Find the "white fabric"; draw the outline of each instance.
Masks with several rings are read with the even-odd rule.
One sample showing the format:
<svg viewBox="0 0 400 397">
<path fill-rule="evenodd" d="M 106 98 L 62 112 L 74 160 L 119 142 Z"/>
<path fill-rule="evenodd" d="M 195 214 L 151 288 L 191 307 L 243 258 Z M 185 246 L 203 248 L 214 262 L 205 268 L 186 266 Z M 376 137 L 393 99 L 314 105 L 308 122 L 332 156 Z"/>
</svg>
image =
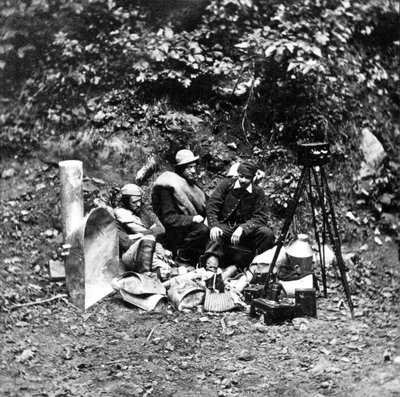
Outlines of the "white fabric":
<svg viewBox="0 0 400 397">
<path fill-rule="evenodd" d="M 129 210 L 124 208 L 117 208 L 114 212 L 115 218 L 120 222 L 126 224 L 130 223 L 134 223 L 140 226 L 144 227 L 144 225 L 140 218 L 132 213 L 133 212 Z"/>
<path fill-rule="evenodd" d="M 285 292 L 286 292 L 287 296 L 291 298 L 295 296 L 295 290 L 297 289 L 312 288 L 314 287 L 314 276 L 313 274 L 309 274 L 297 280 L 286 281 L 282 280 L 278 280 L 279 282 L 283 287 Z"/>
<path fill-rule="evenodd" d="M 258 255 L 253 259 L 252 264 L 267 265 L 271 264 L 274 257 L 275 253 L 277 247 L 275 245 L 274 247 Z M 288 257 L 285 248 L 282 246 L 279 253 L 276 263 L 276 265 L 275 269 L 277 269 L 279 266 L 284 265 L 288 263 Z M 267 266 L 267 270 L 265 271 L 268 271 L 269 266 Z M 259 268 L 259 273 L 264 271 L 261 271 Z"/>
<path fill-rule="evenodd" d="M 114 212 L 114 213 L 116 220 L 128 226 L 132 233 L 143 233 L 147 231 L 148 230 L 144 225 L 140 218 L 132 213 L 133 212 L 129 210 L 124 208 L 117 208 Z"/>
<path fill-rule="evenodd" d="M 227 174 L 228 177 L 237 177 L 238 174 L 237 171 L 240 164 L 241 163 L 236 163 L 232 165 L 229 170 Z"/>
</svg>

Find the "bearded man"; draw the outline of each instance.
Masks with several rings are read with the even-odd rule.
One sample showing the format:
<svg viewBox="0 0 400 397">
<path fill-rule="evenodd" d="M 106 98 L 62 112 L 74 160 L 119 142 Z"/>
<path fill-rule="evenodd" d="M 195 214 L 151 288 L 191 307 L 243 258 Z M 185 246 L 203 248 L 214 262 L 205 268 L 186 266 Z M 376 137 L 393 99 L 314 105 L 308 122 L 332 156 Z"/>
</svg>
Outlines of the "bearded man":
<svg viewBox="0 0 400 397">
<path fill-rule="evenodd" d="M 209 229 L 204 223 L 205 215 L 206 195 L 197 183 L 197 164 L 199 157 L 194 155 L 193 152 L 187 149 L 182 149 L 176 153 L 175 160 L 175 172 L 167 171 L 160 175 L 155 182 L 152 191 L 152 205 L 155 212 L 165 228 L 165 236 L 164 245 L 175 254 L 175 261 L 177 265 L 186 267 L 190 270 L 196 265 L 199 258 L 203 253 L 209 236 Z"/>
<path fill-rule="evenodd" d="M 114 215 L 117 221 L 117 225 L 119 232 L 119 240 L 121 260 L 127 270 L 133 270 L 138 272 L 153 271 L 159 270 L 160 274 L 166 273 L 171 270 L 168 261 L 168 253 L 157 240 L 165 233 L 165 229 L 157 217 L 152 210 L 144 205 L 143 200 L 143 192 L 141 188 L 134 184 L 127 184 L 121 188 L 121 192 L 122 196 L 120 206 L 114 210 Z M 142 258 L 146 258 L 145 262 Z"/>
<path fill-rule="evenodd" d="M 208 224 L 210 228 L 210 240 L 206 248 L 205 259 L 206 257 L 205 267 L 210 270 L 216 270 L 223 262 L 227 247 L 231 244 L 235 246 L 239 244 L 261 253 L 273 247 L 275 238 L 273 232 L 268 226 L 268 213 L 265 194 L 262 188 L 256 185 L 253 180 L 257 172 L 257 166 L 249 161 L 244 161 L 237 167 L 237 176 L 232 179 L 225 179 L 219 184 L 207 202 L 206 209 Z"/>
</svg>

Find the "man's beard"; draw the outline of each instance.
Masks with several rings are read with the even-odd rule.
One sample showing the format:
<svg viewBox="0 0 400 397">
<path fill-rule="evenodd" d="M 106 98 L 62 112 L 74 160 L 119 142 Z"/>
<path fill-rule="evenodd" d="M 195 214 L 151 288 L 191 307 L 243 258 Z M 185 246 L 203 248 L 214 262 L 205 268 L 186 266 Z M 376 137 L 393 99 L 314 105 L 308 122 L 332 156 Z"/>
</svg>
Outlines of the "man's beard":
<svg viewBox="0 0 400 397">
<path fill-rule="evenodd" d="M 196 183 L 196 178 L 193 176 L 189 176 L 191 177 L 186 177 L 186 182 L 187 180 L 188 184 L 193 185 Z"/>
<path fill-rule="evenodd" d="M 240 190 L 245 191 L 248 187 L 250 184 L 250 182 L 246 182 L 242 183 L 239 182 L 240 188 Z"/>
<path fill-rule="evenodd" d="M 140 207 L 135 207 L 137 208 L 132 209 L 134 208 L 130 208 L 131 212 L 135 215 L 138 215 L 140 211 Z"/>
</svg>

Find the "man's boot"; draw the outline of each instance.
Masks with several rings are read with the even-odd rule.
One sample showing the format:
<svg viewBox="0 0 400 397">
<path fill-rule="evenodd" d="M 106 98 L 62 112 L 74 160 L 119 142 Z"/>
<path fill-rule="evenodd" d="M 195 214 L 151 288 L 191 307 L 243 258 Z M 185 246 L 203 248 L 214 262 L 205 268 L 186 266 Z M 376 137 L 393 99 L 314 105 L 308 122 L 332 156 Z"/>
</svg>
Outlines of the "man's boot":
<svg viewBox="0 0 400 397">
<path fill-rule="evenodd" d="M 193 261 L 192 259 L 183 257 L 181 251 L 179 250 L 178 249 L 177 254 L 175 260 L 175 265 L 178 267 L 185 267 L 188 271 L 192 271 L 195 270 L 195 267 L 191 265 L 193 265 Z"/>
<path fill-rule="evenodd" d="M 143 239 L 140 243 L 135 262 L 135 271 L 139 273 L 149 272 L 152 271 L 153 256 L 155 251 L 156 241 L 152 239 Z"/>
</svg>

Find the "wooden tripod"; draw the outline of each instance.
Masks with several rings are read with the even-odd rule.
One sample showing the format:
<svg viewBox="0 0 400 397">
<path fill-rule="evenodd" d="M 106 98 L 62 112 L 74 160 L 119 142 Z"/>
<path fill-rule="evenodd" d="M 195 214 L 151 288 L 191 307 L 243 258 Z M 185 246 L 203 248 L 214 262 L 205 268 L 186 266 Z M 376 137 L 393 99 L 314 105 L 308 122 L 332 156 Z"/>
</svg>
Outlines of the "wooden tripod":
<svg viewBox="0 0 400 397">
<path fill-rule="evenodd" d="M 325 257 L 324 247 L 326 230 L 330 239 L 340 273 L 342 284 L 344 288 L 351 315 L 354 319 L 354 308 L 347 279 L 345 265 L 341 251 L 341 245 L 337 223 L 332 200 L 332 196 L 329 188 L 325 171 L 322 165 L 316 165 L 311 162 L 305 162 L 294 194 L 293 201 L 290 207 L 277 242 L 274 256 L 267 275 L 264 287 L 264 294 L 268 293 L 267 292 L 272 273 L 281 249 L 286 238 L 302 194 L 307 187 L 308 181 L 308 195 L 310 202 L 312 213 L 314 232 L 318 247 L 324 293 L 325 299 L 327 296 Z M 315 187 L 321 208 L 322 212 L 322 245 L 318 231 L 315 211 L 316 201 L 312 189 L 313 185 Z M 327 202 L 327 209 L 324 202 Z"/>
</svg>

